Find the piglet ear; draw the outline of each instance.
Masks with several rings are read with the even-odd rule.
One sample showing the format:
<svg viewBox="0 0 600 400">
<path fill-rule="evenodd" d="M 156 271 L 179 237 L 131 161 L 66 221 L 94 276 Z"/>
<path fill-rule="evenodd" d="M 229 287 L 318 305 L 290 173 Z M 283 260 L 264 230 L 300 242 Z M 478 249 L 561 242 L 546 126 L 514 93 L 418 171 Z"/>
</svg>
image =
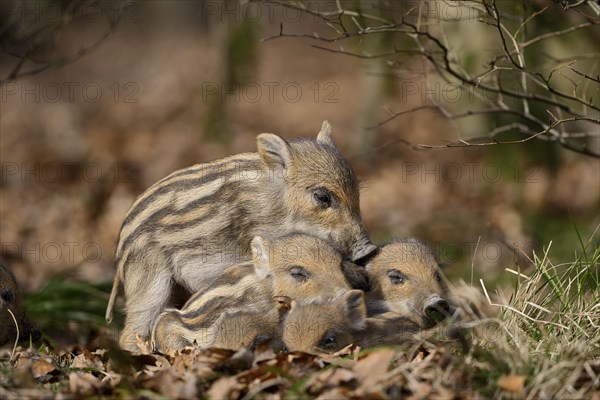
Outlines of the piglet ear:
<svg viewBox="0 0 600 400">
<path fill-rule="evenodd" d="M 252 240 L 251 244 L 252 252 L 252 260 L 254 264 L 256 272 L 259 278 L 263 279 L 266 278 L 269 272 L 269 258 L 268 247 L 265 243 L 264 239 L 259 236 L 255 236 Z"/>
<path fill-rule="evenodd" d="M 355 329 L 359 329 L 363 327 L 365 323 L 366 315 L 366 308 L 364 299 L 364 295 L 363 291 L 359 290 L 350 290 L 344 294 L 343 301 L 346 311 L 348 317 L 351 325 Z"/>
<path fill-rule="evenodd" d="M 260 158 L 265 165 L 272 166 L 280 166 L 284 168 L 288 167 L 291 161 L 291 153 L 289 144 L 283 139 L 275 134 L 267 133 L 263 133 L 257 136 L 257 147 Z"/>
<path fill-rule="evenodd" d="M 335 146 L 333 141 L 332 132 L 332 128 L 330 124 L 326 119 L 325 121 L 323 121 L 321 129 L 317 137 L 317 141 L 333 146 Z"/>
</svg>

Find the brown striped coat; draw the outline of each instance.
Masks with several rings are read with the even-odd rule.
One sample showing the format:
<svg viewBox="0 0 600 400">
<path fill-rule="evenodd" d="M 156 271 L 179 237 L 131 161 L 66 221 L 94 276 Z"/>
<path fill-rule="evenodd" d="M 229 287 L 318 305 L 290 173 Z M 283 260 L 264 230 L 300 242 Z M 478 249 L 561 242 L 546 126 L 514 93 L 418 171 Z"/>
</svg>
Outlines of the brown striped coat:
<svg viewBox="0 0 600 400">
<path fill-rule="evenodd" d="M 122 225 L 116 251 L 116 274 L 106 316 L 110 322 L 120 282 L 124 284 L 126 321 L 119 343 L 124 349 L 136 350 L 136 335 L 146 340 L 157 317 L 169 304 L 177 286 L 190 295 L 218 277 L 225 267 L 249 259 L 251 239 L 256 236 L 276 237 L 297 231 L 316 235 L 329 242 L 349 259 L 359 260 L 376 250 L 369 240 L 360 217 L 358 182 L 350 166 L 333 144 L 330 125 L 325 121 L 316 139 L 297 139 L 288 142 L 274 134 L 262 134 L 257 137 L 258 153 L 241 154 L 177 171 L 153 185 L 136 200 Z"/>
<path fill-rule="evenodd" d="M 351 290 L 330 301 L 318 301 L 300 304 L 292 301 L 290 310 L 287 314 L 283 323 L 283 342 L 288 351 L 299 351 L 316 354 L 336 352 L 351 344 L 358 345 L 363 348 L 381 345 L 392 345 L 414 343 L 419 340 L 420 327 L 409 319 L 394 313 L 387 313 L 379 314 L 373 317 L 367 317 L 363 291 L 357 290 Z"/>
<path fill-rule="evenodd" d="M 162 352 L 170 352 L 195 343 L 202 347 L 221 347 L 235 349 L 243 346 L 250 347 L 257 341 L 269 340 L 279 343 L 281 335 L 280 323 L 291 300 L 301 303 L 332 299 L 349 290 L 350 286 L 342 272 L 342 257 L 335 249 L 319 238 L 303 234 L 292 234 L 270 241 L 257 237 L 252 241 L 253 257 L 252 262 L 234 265 L 225 269 L 219 277 L 196 292 L 181 309 L 168 309 L 159 315 L 151 335 L 154 348 Z"/>
<path fill-rule="evenodd" d="M 367 312 L 370 317 L 386 313 L 391 313 L 408 319 L 422 328 L 429 328 L 450 315 L 453 310 L 447 299 L 447 290 L 442 280 L 440 267 L 431 249 L 413 237 L 391 243 L 382 247 L 377 255 L 367 263 L 366 267 L 372 289 L 366 293 Z"/>
</svg>

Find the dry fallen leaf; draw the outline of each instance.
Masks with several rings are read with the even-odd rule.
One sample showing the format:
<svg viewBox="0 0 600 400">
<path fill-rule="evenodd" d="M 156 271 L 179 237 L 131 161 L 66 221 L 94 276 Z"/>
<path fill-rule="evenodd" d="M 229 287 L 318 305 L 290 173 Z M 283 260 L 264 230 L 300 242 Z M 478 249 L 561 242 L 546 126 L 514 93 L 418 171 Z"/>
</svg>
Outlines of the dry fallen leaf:
<svg viewBox="0 0 600 400">
<path fill-rule="evenodd" d="M 68 377 L 69 379 L 69 388 L 72 393 L 81 396 L 89 396 L 94 394 L 102 385 L 101 381 L 95 376 L 88 372 L 71 372 Z"/>
<path fill-rule="evenodd" d="M 20 388 L 25 388 L 32 389 L 37 387 L 39 383 L 33 377 L 30 369 L 28 365 L 22 365 L 16 367 L 14 371 L 13 382 L 14 386 Z M 0 385 L 1 388 L 4 385 Z M 4 398 L 1 395 L 0 398 Z"/>
<path fill-rule="evenodd" d="M 157 354 L 156 354 L 151 355 L 155 358 L 155 363 L 156 364 L 152 365 L 149 364 L 144 367 L 148 371 L 154 372 L 163 370 L 171 367 L 171 365 L 167 358 Z"/>
<path fill-rule="evenodd" d="M 431 384 L 424 382 L 417 382 L 411 387 L 413 390 L 414 394 L 416 398 L 421 398 L 423 399 L 428 398 L 431 396 L 432 388 Z"/>
<path fill-rule="evenodd" d="M 452 399 L 458 397 L 458 395 L 452 390 L 445 387 L 441 385 L 437 385 L 435 388 L 436 394 L 433 394 L 429 396 L 430 399 L 435 400 L 439 400 Z M 477 395 L 473 395 L 472 400 L 476 400 L 479 398 Z"/>
<path fill-rule="evenodd" d="M 208 392 L 208 397 L 215 399 L 239 398 L 241 394 L 247 386 L 238 381 L 236 377 L 223 377 L 214 382 Z"/>
<path fill-rule="evenodd" d="M 350 392 L 348 388 L 342 387 L 336 387 L 324 392 L 316 398 L 318 399 L 316 400 L 336 399 L 336 400 L 349 398 L 349 394 Z"/>
<path fill-rule="evenodd" d="M 500 378 L 498 382 L 498 387 L 505 390 L 515 393 L 521 396 L 525 394 L 525 376 L 510 374 L 512 375 L 505 375 Z"/>
<path fill-rule="evenodd" d="M 170 397 L 184 399 L 192 399 L 202 397 L 201 393 L 197 393 L 196 382 L 197 384 L 197 377 L 188 371 L 181 373 L 172 369 L 164 369 L 142 379 L 144 387 Z"/>
<path fill-rule="evenodd" d="M 31 362 L 31 368 L 32 374 L 34 378 L 38 378 L 51 372 L 57 369 L 51 362 L 44 359 L 33 359 Z"/>
<path fill-rule="evenodd" d="M 254 353 L 248 349 L 243 347 L 235 353 L 227 360 L 225 362 L 223 366 L 226 371 L 230 373 L 235 373 L 246 370 L 252 367 L 254 359 Z"/>
<path fill-rule="evenodd" d="M 307 391 L 312 395 L 318 395 L 323 392 L 328 391 L 334 388 L 343 386 L 353 390 L 357 385 L 357 380 L 354 372 L 344 368 L 334 368 L 323 371 L 312 377 L 311 377 L 306 386 Z"/>
<path fill-rule="evenodd" d="M 388 370 L 389 365 L 394 355 L 394 351 L 391 349 L 382 349 L 368 354 L 357 362 L 353 369 L 362 385 L 365 386 L 370 386 L 379 383 Z"/>
<path fill-rule="evenodd" d="M 71 368 L 90 368 L 103 369 L 103 362 L 95 357 L 93 359 L 87 357 L 83 354 L 79 354 L 73 358 L 72 365 L 71 363 Z"/>
<path fill-rule="evenodd" d="M 106 372 L 105 376 L 102 378 L 101 382 L 104 384 L 109 386 L 113 388 L 117 385 L 118 385 L 121 380 L 124 377 L 120 374 L 118 374 L 112 371 L 108 371 L 110 372 Z"/>
<path fill-rule="evenodd" d="M 152 352 L 152 347 L 149 341 L 145 340 L 138 335 L 136 335 L 136 345 L 138 348 L 140 353 L 143 354 L 151 354 Z"/>
</svg>

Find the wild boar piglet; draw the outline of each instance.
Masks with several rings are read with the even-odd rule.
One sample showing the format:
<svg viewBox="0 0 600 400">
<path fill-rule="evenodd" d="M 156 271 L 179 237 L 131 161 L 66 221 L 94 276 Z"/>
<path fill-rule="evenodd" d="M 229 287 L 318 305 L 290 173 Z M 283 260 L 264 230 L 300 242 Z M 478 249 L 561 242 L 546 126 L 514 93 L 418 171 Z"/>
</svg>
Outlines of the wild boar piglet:
<svg viewBox="0 0 600 400">
<path fill-rule="evenodd" d="M 285 317 L 283 325 L 283 341 L 288 351 L 300 351 L 313 354 L 330 353 L 338 351 L 351 344 L 357 345 L 363 348 L 384 345 L 415 344 L 419 339 L 420 326 L 405 317 L 391 312 L 380 314 L 373 317 L 367 317 L 363 291 L 357 290 L 352 290 L 329 301 L 317 301 L 303 304 L 291 303 L 290 311 Z"/>
<path fill-rule="evenodd" d="M 447 299 L 447 290 L 442 280 L 440 267 L 430 248 L 414 238 L 410 238 L 388 244 L 382 247 L 377 255 L 372 258 L 366 265 L 367 272 L 370 280 L 371 288 L 366 294 L 367 309 L 369 317 L 391 312 L 409 319 L 422 328 L 429 328 L 448 317 L 454 311 Z"/>
<path fill-rule="evenodd" d="M 293 301 L 289 312 L 286 316 L 283 325 L 283 341 L 288 351 L 298 351 L 315 354 L 324 353 L 333 353 L 351 344 L 356 343 L 356 334 L 365 328 L 366 310 L 363 291 L 358 290 L 351 290 L 330 301 L 317 301 L 300 304 Z"/>
<path fill-rule="evenodd" d="M 262 336 L 276 341 L 281 335 L 279 331 L 279 319 L 286 310 L 285 304 L 292 300 L 301 303 L 313 301 L 325 301 L 351 290 L 342 270 L 342 255 L 323 239 L 305 234 L 291 234 L 280 238 L 269 240 L 257 237 L 252 241 L 253 261 L 227 267 L 218 278 L 206 284 L 188 300 L 182 309 L 168 309 L 161 313 L 152 331 L 152 342 L 155 349 L 164 352 L 170 352 L 195 343 L 202 347 L 221 346 L 231 348 L 246 346 Z M 236 342 L 235 335 L 240 339 Z"/>
<path fill-rule="evenodd" d="M 233 350 L 237 350 L 243 347 L 254 351 L 258 345 L 267 345 L 275 351 L 280 351 L 284 349 L 283 343 L 281 339 L 282 335 L 282 320 L 289 309 L 290 305 L 289 299 L 282 296 L 277 298 L 278 306 L 263 314 L 249 311 L 237 311 L 232 313 L 227 312 L 221 316 L 215 325 L 215 334 L 214 339 L 210 346 L 213 347 Z"/>
<path fill-rule="evenodd" d="M 0 346 L 10 342 L 14 342 L 17 337 L 17 327 L 18 329 L 18 340 L 21 341 L 31 340 L 36 341 L 40 339 L 41 334 L 37 329 L 33 328 L 25 312 L 21 303 L 18 287 L 14 276 L 2 262 L 0 262 Z"/>
<path fill-rule="evenodd" d="M 240 154 L 177 171 L 156 183 L 139 196 L 129 211 L 120 230 L 116 252 L 116 273 L 106 315 L 110 322 L 120 282 L 124 284 L 126 321 L 120 339 L 121 348 L 136 350 L 136 336 L 146 339 L 159 314 L 168 306 L 175 287 L 183 287 L 190 295 L 221 274 L 225 267 L 251 258 L 251 239 L 256 236 L 282 237 L 292 232 L 305 232 L 326 240 L 349 260 L 357 261 L 368 256 L 377 249 L 369 240 L 361 218 L 359 203 L 359 183 L 350 165 L 333 143 L 331 126 L 325 120 L 316 139 L 296 139 L 288 141 L 274 134 L 264 133 L 257 136 L 257 153 Z"/>
</svg>

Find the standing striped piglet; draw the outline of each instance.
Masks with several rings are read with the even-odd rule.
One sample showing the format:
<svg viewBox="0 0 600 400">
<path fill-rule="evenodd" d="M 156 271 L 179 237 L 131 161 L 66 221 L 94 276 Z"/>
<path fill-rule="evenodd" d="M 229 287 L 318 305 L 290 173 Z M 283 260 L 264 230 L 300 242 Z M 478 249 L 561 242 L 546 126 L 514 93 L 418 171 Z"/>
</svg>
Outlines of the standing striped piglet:
<svg viewBox="0 0 600 400">
<path fill-rule="evenodd" d="M 191 294 L 220 275 L 225 267 L 250 257 L 250 242 L 254 236 L 279 237 L 295 231 L 313 234 L 329 242 L 346 257 L 355 261 L 370 255 L 376 249 L 369 240 L 361 219 L 359 204 L 359 185 L 353 170 L 333 144 L 330 124 L 325 121 L 316 139 L 298 139 L 287 141 L 273 134 L 260 134 L 257 138 L 258 153 L 241 154 L 175 172 L 150 187 L 135 201 L 121 228 L 116 251 L 116 274 L 106 316 L 109 322 L 112 318 L 112 311 L 120 282 L 124 283 L 126 321 L 119 340 L 122 348 L 136 351 L 136 335 L 146 340 L 156 319 L 169 303 L 176 284 Z"/>
</svg>

